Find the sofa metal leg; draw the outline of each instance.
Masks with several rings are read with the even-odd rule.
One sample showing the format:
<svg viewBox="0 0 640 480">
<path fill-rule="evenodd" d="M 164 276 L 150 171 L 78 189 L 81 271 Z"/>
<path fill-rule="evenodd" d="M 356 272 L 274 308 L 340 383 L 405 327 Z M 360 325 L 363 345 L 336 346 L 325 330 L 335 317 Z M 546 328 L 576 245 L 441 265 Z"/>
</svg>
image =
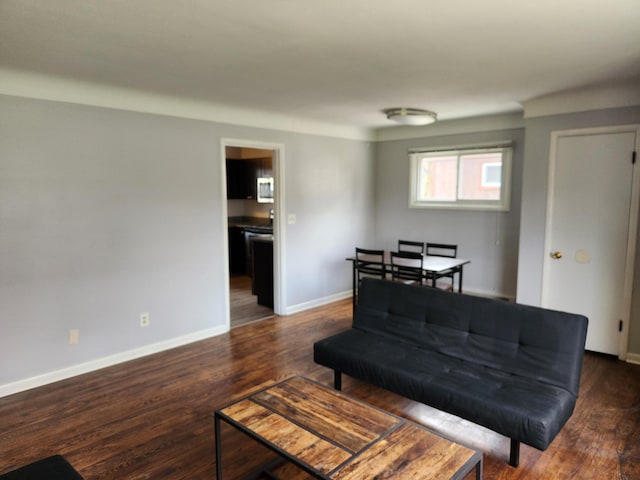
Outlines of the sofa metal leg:
<svg viewBox="0 0 640 480">
<path fill-rule="evenodd" d="M 514 467 L 518 467 L 519 463 L 520 442 L 513 439 L 511 439 L 510 456 L 509 460 L 509 464 Z"/>
<path fill-rule="evenodd" d="M 334 370 L 334 389 L 340 391 L 341 389 L 341 372 L 337 370 Z"/>
</svg>

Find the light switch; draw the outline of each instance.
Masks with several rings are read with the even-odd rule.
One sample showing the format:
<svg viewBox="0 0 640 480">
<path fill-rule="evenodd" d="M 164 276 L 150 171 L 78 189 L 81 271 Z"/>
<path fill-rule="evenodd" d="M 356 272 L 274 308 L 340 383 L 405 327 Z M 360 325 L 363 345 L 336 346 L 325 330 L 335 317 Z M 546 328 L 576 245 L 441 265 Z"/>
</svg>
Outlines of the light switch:
<svg viewBox="0 0 640 480">
<path fill-rule="evenodd" d="M 287 220 L 288 224 L 296 224 L 297 219 L 296 214 L 288 214 Z"/>
</svg>

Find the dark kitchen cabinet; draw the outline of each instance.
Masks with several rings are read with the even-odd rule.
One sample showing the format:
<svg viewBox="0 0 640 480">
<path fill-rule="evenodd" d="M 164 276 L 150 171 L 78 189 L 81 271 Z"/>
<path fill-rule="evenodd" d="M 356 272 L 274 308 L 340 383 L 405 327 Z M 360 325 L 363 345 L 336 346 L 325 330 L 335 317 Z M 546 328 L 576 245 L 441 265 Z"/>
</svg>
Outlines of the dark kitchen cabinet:
<svg viewBox="0 0 640 480">
<path fill-rule="evenodd" d="M 256 199 L 256 182 L 259 177 L 272 177 L 272 161 L 270 158 L 262 159 L 236 159 L 226 158 L 227 178 L 227 199 Z"/>
<path fill-rule="evenodd" d="M 241 227 L 234 226 L 228 228 L 229 234 L 229 269 L 231 274 L 246 274 L 246 255 L 245 236 L 244 229 Z"/>
<path fill-rule="evenodd" d="M 274 304 L 273 299 L 273 241 L 265 237 L 258 237 L 251 239 L 252 259 L 252 268 L 253 272 L 252 281 L 253 290 L 257 298 L 257 303 L 266 307 L 273 308 Z"/>
<path fill-rule="evenodd" d="M 256 183 L 258 168 L 258 163 L 254 160 L 250 160 L 226 159 L 227 173 L 227 199 L 256 199 Z"/>
</svg>

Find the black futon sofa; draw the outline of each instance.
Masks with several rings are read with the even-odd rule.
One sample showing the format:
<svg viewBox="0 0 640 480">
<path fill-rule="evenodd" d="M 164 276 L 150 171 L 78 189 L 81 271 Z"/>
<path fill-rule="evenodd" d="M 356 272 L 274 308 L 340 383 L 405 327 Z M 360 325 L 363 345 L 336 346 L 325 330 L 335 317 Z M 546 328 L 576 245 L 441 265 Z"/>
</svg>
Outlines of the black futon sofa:
<svg viewBox="0 0 640 480">
<path fill-rule="evenodd" d="M 443 291 L 433 288 L 406 285 L 378 279 L 363 279 L 352 328 L 314 343 L 314 362 L 333 369 L 335 388 L 340 390 L 342 373 L 373 384 L 484 426 L 511 439 L 510 465 L 518 466 L 520 441 L 541 450 L 546 449 L 573 413 L 578 393 L 588 321 L 585 316 Z"/>
</svg>

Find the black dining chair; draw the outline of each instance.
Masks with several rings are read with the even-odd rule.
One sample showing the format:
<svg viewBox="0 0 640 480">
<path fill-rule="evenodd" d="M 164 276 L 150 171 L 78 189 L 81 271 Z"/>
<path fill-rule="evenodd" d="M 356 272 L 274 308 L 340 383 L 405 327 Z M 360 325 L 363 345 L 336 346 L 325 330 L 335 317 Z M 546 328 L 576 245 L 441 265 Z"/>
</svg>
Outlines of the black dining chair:
<svg viewBox="0 0 640 480">
<path fill-rule="evenodd" d="M 366 277 L 370 277 L 384 279 L 386 278 L 386 269 L 384 261 L 384 250 L 375 250 L 356 247 L 356 253 L 354 267 L 353 292 L 353 305 L 355 309 L 357 302 L 357 295 L 362 279 Z"/>
<path fill-rule="evenodd" d="M 417 252 L 421 254 L 425 254 L 425 246 L 424 242 L 411 241 L 407 240 L 398 240 L 398 252 Z"/>
<path fill-rule="evenodd" d="M 416 284 L 421 285 L 424 277 L 423 264 L 424 257 L 421 253 L 415 252 L 401 252 L 391 252 L 390 256 L 391 264 L 391 277 L 392 281 L 408 284 Z"/>
<path fill-rule="evenodd" d="M 453 291 L 454 287 L 454 278 L 455 274 L 460 272 L 460 267 L 459 267 L 436 273 L 434 272 L 429 273 L 428 280 L 433 281 L 434 276 L 436 281 L 436 287 L 445 290 Z M 457 258 L 458 245 L 453 244 L 432 243 L 428 242 L 426 244 L 426 255 L 431 256 L 437 256 L 451 258 Z M 451 282 L 437 282 L 441 278 L 449 278 Z"/>
</svg>

